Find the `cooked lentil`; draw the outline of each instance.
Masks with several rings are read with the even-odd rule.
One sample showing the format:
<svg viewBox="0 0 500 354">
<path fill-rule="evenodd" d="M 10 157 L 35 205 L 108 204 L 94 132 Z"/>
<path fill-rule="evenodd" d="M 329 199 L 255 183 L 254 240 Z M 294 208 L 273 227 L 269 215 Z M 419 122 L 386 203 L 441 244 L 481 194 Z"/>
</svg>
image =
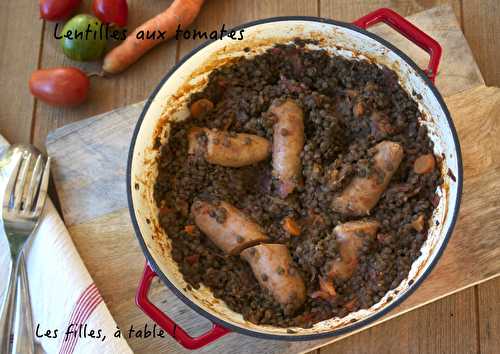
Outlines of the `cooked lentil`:
<svg viewBox="0 0 500 354">
<path fill-rule="evenodd" d="M 155 186 L 155 199 L 160 209 L 159 218 L 161 225 L 172 240 L 172 255 L 189 285 L 196 289 L 202 282 L 232 309 L 251 322 L 285 327 L 292 326 L 308 327 L 319 321 L 369 307 L 381 299 L 388 290 L 396 287 L 408 274 L 412 263 L 420 254 L 420 249 L 427 236 L 428 225 L 414 227 L 416 218 L 429 219 L 438 200 L 436 189 L 443 182 L 438 168 L 427 174 L 416 174 L 412 165 L 418 157 L 434 151 L 426 129 L 418 120 L 420 114 L 416 102 L 402 89 L 394 72 L 365 60 L 350 60 L 329 54 L 325 51 L 307 49 L 304 40 L 288 45 L 278 45 L 250 59 L 241 57 L 234 63 L 212 71 L 205 89 L 191 95 L 191 103 L 205 98 L 203 109 L 196 109 L 196 116 L 172 125 L 169 141 L 160 148 L 159 171 Z M 261 289 L 248 264 L 237 256 L 226 255 L 196 228 L 188 235 L 184 226 L 194 224 L 189 208 L 195 198 L 207 196 L 227 201 L 251 216 L 274 242 L 286 244 L 305 282 L 308 295 L 319 289 L 319 277 L 326 274 L 329 262 L 339 258 L 338 244 L 333 229 L 337 224 L 357 219 L 331 211 L 332 198 L 345 187 L 354 176 L 367 176 L 378 171 L 372 171 L 373 145 L 385 139 L 400 143 L 404 149 L 404 158 L 379 202 L 371 212 L 371 216 L 382 223 L 376 239 L 364 238 L 357 269 L 349 280 L 333 279 L 336 295 L 332 301 L 308 297 L 302 309 L 293 315 L 289 314 L 266 292 Z M 191 127 L 208 127 L 239 133 L 255 134 L 273 140 L 273 118 L 267 111 L 273 99 L 293 98 L 304 109 L 305 143 L 302 154 L 302 184 L 284 200 L 275 193 L 276 182 L 273 178 L 270 158 L 251 166 L 231 168 L 210 164 L 187 153 L 187 133 Z M 284 217 L 293 218 L 300 226 L 300 236 L 293 236 L 282 227 Z M 215 216 L 222 224 L 226 218 L 222 207 Z"/>
</svg>

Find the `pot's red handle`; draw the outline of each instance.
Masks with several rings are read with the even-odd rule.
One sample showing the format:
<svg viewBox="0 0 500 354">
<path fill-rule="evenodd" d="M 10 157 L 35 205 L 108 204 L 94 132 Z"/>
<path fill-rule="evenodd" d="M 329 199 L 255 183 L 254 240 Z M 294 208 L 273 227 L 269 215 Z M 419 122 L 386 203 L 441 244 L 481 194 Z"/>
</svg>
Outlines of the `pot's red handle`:
<svg viewBox="0 0 500 354">
<path fill-rule="evenodd" d="M 434 82 L 438 69 L 442 53 L 442 49 L 438 42 L 415 26 L 404 18 L 392 10 L 387 8 L 382 8 L 370 13 L 353 22 L 358 27 L 365 29 L 377 23 L 382 22 L 388 25 L 427 52 L 430 56 L 430 60 L 427 68 L 425 71 L 430 80 Z"/>
<path fill-rule="evenodd" d="M 183 329 L 179 326 L 170 318 L 153 304 L 148 300 L 148 292 L 153 278 L 157 276 L 148 263 L 146 263 L 143 275 L 140 281 L 136 296 L 136 303 L 143 312 L 147 315 L 184 347 L 188 349 L 199 349 L 231 331 L 217 324 L 213 324 L 212 328 L 207 332 L 197 337 L 193 338 Z"/>
</svg>

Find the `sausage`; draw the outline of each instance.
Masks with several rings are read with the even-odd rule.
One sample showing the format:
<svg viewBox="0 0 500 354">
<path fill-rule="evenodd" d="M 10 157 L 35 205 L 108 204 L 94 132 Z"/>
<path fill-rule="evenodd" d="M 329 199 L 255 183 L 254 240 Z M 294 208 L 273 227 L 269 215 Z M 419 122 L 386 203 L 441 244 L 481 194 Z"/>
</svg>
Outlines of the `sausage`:
<svg viewBox="0 0 500 354">
<path fill-rule="evenodd" d="M 241 252 L 241 257 L 247 261 L 250 265 L 256 278 L 261 286 L 269 291 L 272 295 L 283 307 L 286 311 L 291 313 L 302 306 L 306 297 L 305 283 L 295 267 L 287 246 L 282 244 L 261 244 L 246 249 Z"/>
<path fill-rule="evenodd" d="M 374 147 L 378 150 L 374 157 L 374 171 L 370 176 L 364 177 L 355 177 L 341 193 L 332 201 L 332 209 L 343 214 L 362 215 L 368 215 L 371 209 L 375 206 L 388 185 L 393 175 L 399 166 L 403 157 L 403 148 L 399 143 L 388 141 L 382 141 Z"/>
<path fill-rule="evenodd" d="M 208 163 L 229 167 L 240 167 L 253 164 L 267 158 L 271 151 L 271 145 L 268 140 L 257 135 L 241 133 L 232 133 L 216 130 L 218 129 L 200 128 L 196 127 L 191 129 L 188 134 L 188 154 L 202 154 Z"/>
<path fill-rule="evenodd" d="M 270 108 L 270 112 L 276 117 L 276 121 L 273 127 L 273 173 L 279 182 L 278 192 L 280 196 L 284 198 L 294 190 L 299 182 L 301 171 L 301 154 L 304 144 L 304 116 L 303 111 L 297 103 L 289 99 L 281 103 L 273 103 Z"/>
<path fill-rule="evenodd" d="M 334 229 L 339 245 L 340 258 L 331 262 L 328 274 L 328 279 L 339 278 L 343 280 L 350 278 L 354 272 L 358 264 L 358 253 L 363 244 L 363 238 L 374 238 L 380 226 L 379 222 L 375 220 L 359 220 L 337 225 Z"/>
<path fill-rule="evenodd" d="M 210 238 L 210 240 L 226 253 L 232 255 L 238 255 L 244 249 L 258 243 L 268 241 L 268 237 L 264 234 L 259 225 L 252 221 L 242 212 L 227 202 L 221 201 L 217 203 L 211 203 L 207 201 L 195 200 L 191 207 L 191 212 L 194 218 L 196 224 L 204 234 Z"/>
</svg>

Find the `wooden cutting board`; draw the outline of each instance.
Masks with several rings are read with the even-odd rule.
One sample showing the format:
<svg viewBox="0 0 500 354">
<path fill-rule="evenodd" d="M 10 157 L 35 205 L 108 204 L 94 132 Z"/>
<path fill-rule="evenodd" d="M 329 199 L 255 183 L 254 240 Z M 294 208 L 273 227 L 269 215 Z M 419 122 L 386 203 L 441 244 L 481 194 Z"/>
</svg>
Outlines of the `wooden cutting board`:
<svg viewBox="0 0 500 354">
<path fill-rule="evenodd" d="M 470 50 L 450 7 L 446 6 L 431 9 L 410 17 L 411 21 L 438 40 L 443 47 L 444 55 L 437 83 L 438 88 L 444 95 L 458 130 L 464 159 L 465 179 L 462 207 L 454 235 L 438 265 L 421 287 L 404 303 L 373 325 L 500 274 L 500 150 L 496 140 L 500 131 L 500 89 L 486 87 Z M 133 128 L 144 104 L 139 103 L 63 127 L 51 133 L 47 140 L 47 150 L 54 160 L 53 174 L 66 223 L 78 250 L 101 292 L 112 314 L 122 329 L 143 327 L 147 323 L 151 328 L 152 322 L 134 305 L 134 296 L 144 264 L 144 257 L 135 238 L 128 215 L 125 187 L 125 170 L 129 144 Z M 234 353 L 296 353 L 310 350 L 341 338 L 304 342 L 269 341 L 232 333 L 201 350 L 201 352 Z M 159 281 L 155 281 L 150 293 L 152 300 L 190 333 L 197 336 L 211 325 L 179 300 Z M 141 339 L 129 339 L 129 344 L 137 353 L 164 352 L 186 352 L 171 338 Z M 384 26 L 373 30 L 409 54 L 422 66 L 426 65 L 427 55 Z"/>
</svg>

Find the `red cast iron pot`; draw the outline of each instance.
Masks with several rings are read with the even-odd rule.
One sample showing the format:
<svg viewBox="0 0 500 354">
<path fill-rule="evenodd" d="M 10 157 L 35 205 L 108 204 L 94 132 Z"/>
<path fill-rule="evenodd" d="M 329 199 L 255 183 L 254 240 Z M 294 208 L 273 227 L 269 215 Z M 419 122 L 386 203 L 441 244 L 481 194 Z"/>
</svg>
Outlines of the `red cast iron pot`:
<svg viewBox="0 0 500 354">
<path fill-rule="evenodd" d="M 202 347 L 231 331 L 262 338 L 288 340 L 311 340 L 343 334 L 357 329 L 383 316 L 410 295 L 422 282 L 430 272 L 442 253 L 450 237 L 457 217 L 462 189 L 462 161 L 457 135 L 445 103 L 433 83 L 436 76 L 441 55 L 441 47 L 436 41 L 390 9 L 379 9 L 350 24 L 326 19 L 311 17 L 280 17 L 260 20 L 239 26 L 235 30 L 244 30 L 244 40 L 236 41 L 226 38 L 216 41 L 208 41 L 187 55 L 167 73 L 148 100 L 135 129 L 130 149 L 127 171 L 127 189 L 130 213 L 137 236 L 147 260 L 146 267 L 138 289 L 136 300 L 138 306 L 154 321 L 186 348 L 193 349 Z M 276 43 L 287 43 L 296 37 L 318 39 L 320 47 L 332 53 L 350 58 L 367 58 L 377 63 L 386 65 L 397 73 L 401 84 L 407 92 L 418 92 L 422 97 L 418 104 L 423 118 L 421 122 L 427 126 L 436 154 L 445 157 L 443 164 L 444 186 L 438 190 L 440 201 L 433 215 L 433 222 L 427 239 L 422 248 L 422 254 L 414 263 L 407 278 L 369 309 L 354 312 L 343 318 L 333 318 L 317 323 L 311 328 L 292 328 L 293 332 L 286 329 L 267 325 L 258 325 L 245 321 L 240 314 L 233 312 L 221 301 L 214 298 L 210 290 L 205 287 L 189 290 L 170 253 L 170 240 L 159 225 L 157 218 L 158 212 L 152 193 L 157 170 L 155 161 L 159 151 L 153 145 L 158 136 L 164 143 L 168 138 L 169 121 L 185 119 L 188 115 L 186 104 L 190 93 L 200 89 L 209 72 L 236 56 L 250 56 L 258 54 Z M 148 300 L 148 290 L 152 280 L 157 275 L 165 285 L 192 309 L 213 322 L 213 327 L 203 335 L 193 338 Z M 386 23 L 426 51 L 430 57 L 428 67 L 423 71 L 402 52 L 383 39 L 365 30 L 378 22 Z M 244 51 L 245 46 L 253 49 L 250 53 Z"/>
</svg>

